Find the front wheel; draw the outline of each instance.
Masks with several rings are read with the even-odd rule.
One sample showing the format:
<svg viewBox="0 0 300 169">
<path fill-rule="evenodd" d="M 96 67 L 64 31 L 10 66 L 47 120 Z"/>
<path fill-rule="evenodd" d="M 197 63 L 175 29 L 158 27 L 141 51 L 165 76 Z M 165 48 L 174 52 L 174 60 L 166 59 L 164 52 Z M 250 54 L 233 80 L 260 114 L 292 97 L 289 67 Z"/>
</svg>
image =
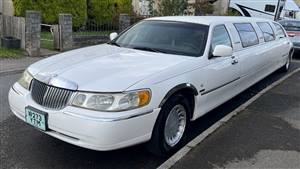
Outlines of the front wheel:
<svg viewBox="0 0 300 169">
<path fill-rule="evenodd" d="M 156 122 L 153 132 L 152 137 L 148 144 L 148 150 L 153 153 L 157 155 L 162 156 L 168 155 L 173 153 L 183 146 L 186 140 L 186 132 L 189 125 L 189 115 L 190 109 L 188 100 L 184 96 L 179 94 L 171 97 L 162 107 L 161 111 Z"/>
</svg>

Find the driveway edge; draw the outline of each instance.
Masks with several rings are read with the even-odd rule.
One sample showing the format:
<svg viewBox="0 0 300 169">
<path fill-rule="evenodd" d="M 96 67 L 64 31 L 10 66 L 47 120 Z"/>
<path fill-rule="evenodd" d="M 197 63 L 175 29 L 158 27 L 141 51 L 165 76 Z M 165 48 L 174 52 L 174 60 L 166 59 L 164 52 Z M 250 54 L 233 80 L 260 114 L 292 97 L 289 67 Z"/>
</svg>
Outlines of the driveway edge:
<svg viewBox="0 0 300 169">
<path fill-rule="evenodd" d="M 195 147 L 220 127 L 230 120 L 230 119 L 238 114 L 242 111 L 248 106 L 255 101 L 265 93 L 271 89 L 278 85 L 291 76 L 300 71 L 300 68 L 299 68 L 295 70 L 276 81 L 258 93 L 246 102 L 243 104 L 218 121 L 213 125 L 195 138 L 182 148 L 176 153 L 172 156 L 166 161 L 157 168 L 158 169 L 169 169 L 173 166 L 181 159 L 191 150 Z"/>
</svg>

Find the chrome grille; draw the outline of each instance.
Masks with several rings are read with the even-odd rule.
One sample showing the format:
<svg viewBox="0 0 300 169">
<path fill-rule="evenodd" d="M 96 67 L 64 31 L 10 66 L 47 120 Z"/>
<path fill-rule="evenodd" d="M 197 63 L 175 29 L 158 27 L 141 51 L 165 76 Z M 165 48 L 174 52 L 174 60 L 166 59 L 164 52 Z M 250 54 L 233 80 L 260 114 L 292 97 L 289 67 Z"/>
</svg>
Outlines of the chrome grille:
<svg viewBox="0 0 300 169">
<path fill-rule="evenodd" d="M 70 98 L 74 91 L 66 89 L 64 89 L 48 85 L 39 81 L 35 79 L 34 79 L 31 84 L 31 95 L 33 100 L 40 105 L 46 108 L 53 109 L 57 110 L 62 109 L 66 106 Z"/>
</svg>

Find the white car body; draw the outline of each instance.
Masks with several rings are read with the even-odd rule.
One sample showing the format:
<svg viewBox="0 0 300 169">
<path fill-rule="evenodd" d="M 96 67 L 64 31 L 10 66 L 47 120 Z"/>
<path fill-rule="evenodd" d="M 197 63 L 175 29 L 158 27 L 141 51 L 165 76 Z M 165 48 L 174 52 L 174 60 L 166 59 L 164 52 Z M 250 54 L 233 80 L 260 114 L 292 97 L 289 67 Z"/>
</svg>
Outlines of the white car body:
<svg viewBox="0 0 300 169">
<path fill-rule="evenodd" d="M 276 39 L 270 42 L 265 42 L 262 33 L 256 23 L 261 22 L 268 22 L 274 31 L 276 29 L 272 21 L 242 17 L 167 17 L 151 18 L 146 20 L 153 20 L 181 22 L 208 25 L 209 32 L 204 55 L 197 57 L 158 53 L 118 47 L 106 44 L 89 47 L 66 52 L 35 63 L 28 68 L 28 72 L 36 79 L 49 74 L 52 78 L 70 80 L 78 85 L 78 91 L 102 92 L 121 92 L 139 89 L 151 89 L 151 102 L 143 107 L 131 110 L 111 113 L 84 109 L 68 105 L 60 110 L 53 110 L 39 105 L 32 99 L 30 91 L 22 87 L 19 83 L 15 83 L 9 93 L 9 101 L 12 112 L 20 119 L 25 120 L 25 107 L 30 106 L 41 111 L 48 113 L 48 131 L 43 131 L 47 134 L 72 144 L 90 149 L 103 151 L 117 149 L 145 142 L 151 139 L 153 128 L 161 109 L 162 104 L 170 93 L 185 87 L 195 91 L 195 106 L 191 120 L 195 120 L 235 96 L 273 72 L 286 64 L 292 45 L 288 38 L 276 36 Z M 233 56 L 209 58 L 211 38 L 216 25 L 225 25 L 232 41 Z M 255 29 L 260 43 L 243 49 L 239 35 L 232 23 L 251 23 Z"/>
</svg>

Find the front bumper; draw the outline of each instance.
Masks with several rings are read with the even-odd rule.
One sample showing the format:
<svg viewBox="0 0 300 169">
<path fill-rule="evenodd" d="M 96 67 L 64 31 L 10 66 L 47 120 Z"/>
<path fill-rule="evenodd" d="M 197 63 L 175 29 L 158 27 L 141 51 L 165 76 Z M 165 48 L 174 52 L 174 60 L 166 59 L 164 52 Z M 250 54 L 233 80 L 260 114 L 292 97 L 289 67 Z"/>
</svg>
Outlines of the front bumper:
<svg viewBox="0 0 300 169">
<path fill-rule="evenodd" d="M 29 92 L 17 83 L 16 82 L 9 92 L 9 102 L 12 112 L 19 118 L 25 121 L 25 107 L 29 105 L 35 108 L 48 113 L 48 131 L 43 132 L 64 141 L 78 146 L 90 149 L 104 151 L 118 149 L 148 141 L 151 137 L 153 128 L 160 109 L 148 110 L 149 111 L 137 109 L 125 112 L 111 113 L 104 113 L 68 106 L 62 110 L 56 111 L 46 109 L 37 104 L 32 100 Z"/>
</svg>

